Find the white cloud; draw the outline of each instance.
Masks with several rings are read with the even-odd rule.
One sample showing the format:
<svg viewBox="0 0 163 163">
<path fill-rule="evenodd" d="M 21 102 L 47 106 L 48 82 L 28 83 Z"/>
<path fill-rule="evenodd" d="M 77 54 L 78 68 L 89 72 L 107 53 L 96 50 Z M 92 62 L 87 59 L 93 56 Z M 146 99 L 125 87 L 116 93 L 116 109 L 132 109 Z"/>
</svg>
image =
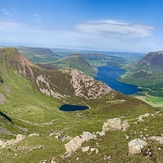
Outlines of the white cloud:
<svg viewBox="0 0 163 163">
<path fill-rule="evenodd" d="M 8 15 L 11 13 L 5 9 L 1 9 L 1 12 L 2 10 L 3 14 Z"/>
<path fill-rule="evenodd" d="M 151 26 L 140 24 L 133 24 L 120 21 L 110 20 L 103 20 L 101 21 L 93 21 L 83 24 L 79 24 L 75 27 L 80 31 L 86 33 L 97 35 L 99 35 L 103 37 L 115 36 L 129 38 L 141 38 L 153 35 L 152 30 L 155 29 Z"/>
<path fill-rule="evenodd" d="M 73 47 L 88 47 L 96 49 L 104 50 L 133 51 L 148 51 L 160 49 L 162 41 L 162 36 L 158 30 L 156 36 L 156 31 L 153 27 L 145 25 L 131 24 L 129 23 L 119 22 L 111 20 L 105 21 L 93 21 L 86 24 L 78 24 L 76 30 L 66 30 L 60 29 L 48 30 L 40 28 L 33 26 L 15 22 L 0 21 L 0 42 L 11 43 L 22 45 L 30 45 L 34 46 L 36 45 L 40 46 L 55 47 L 62 47 L 66 46 Z"/>
</svg>

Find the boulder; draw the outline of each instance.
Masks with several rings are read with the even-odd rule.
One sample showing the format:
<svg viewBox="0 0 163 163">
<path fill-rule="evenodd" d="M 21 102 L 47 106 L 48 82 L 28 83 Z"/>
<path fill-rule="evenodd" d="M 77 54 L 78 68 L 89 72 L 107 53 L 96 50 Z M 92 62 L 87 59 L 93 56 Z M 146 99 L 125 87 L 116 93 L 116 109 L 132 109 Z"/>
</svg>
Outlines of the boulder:
<svg viewBox="0 0 163 163">
<path fill-rule="evenodd" d="M 142 140 L 139 138 L 132 140 L 128 143 L 129 153 L 130 155 L 139 154 L 140 154 L 142 149 L 149 144 L 143 140 Z"/>
<path fill-rule="evenodd" d="M 148 113 L 143 114 L 145 115 L 140 115 L 138 118 L 138 123 L 143 122 L 145 118 L 149 117 L 151 115 Z"/>
<path fill-rule="evenodd" d="M 121 125 L 121 119 L 119 118 L 114 118 L 112 119 L 108 119 L 107 122 L 104 122 L 102 129 L 103 132 L 109 131 L 110 129 L 110 131 L 117 130 L 121 130 L 122 126 Z"/>
<path fill-rule="evenodd" d="M 75 137 L 66 144 L 65 143 L 65 148 L 67 153 L 71 153 L 75 152 L 78 148 L 80 148 L 85 141 L 81 136 L 77 136 Z"/>
<path fill-rule="evenodd" d="M 19 134 L 16 136 L 16 139 L 12 139 L 7 141 L 2 144 L 2 148 L 5 148 L 7 146 L 13 145 L 20 142 L 21 141 L 25 138 L 25 135 Z"/>
<path fill-rule="evenodd" d="M 16 136 L 16 143 L 22 141 L 25 137 L 25 135 L 19 134 L 17 135 Z"/>
<path fill-rule="evenodd" d="M 95 139 L 96 137 L 97 136 L 89 132 L 84 131 L 86 132 L 83 132 L 82 136 L 81 134 L 82 137 L 86 142 L 92 139 Z"/>
<path fill-rule="evenodd" d="M 79 136 L 77 136 L 72 139 L 67 143 L 65 145 L 66 152 L 71 154 L 72 153 L 76 151 L 77 149 L 81 147 L 83 143 L 88 141 L 92 139 L 95 139 L 96 137 L 97 136 L 89 132 L 83 132 L 83 134 Z"/>
<path fill-rule="evenodd" d="M 99 150 L 96 148 L 90 148 L 90 155 L 92 152 L 96 152 L 94 153 L 97 154 L 99 153 Z"/>
<path fill-rule="evenodd" d="M 130 125 L 126 119 L 122 124 L 122 131 L 127 131 L 127 130 L 130 126 Z"/>
<path fill-rule="evenodd" d="M 82 148 L 82 152 L 88 152 L 90 148 L 90 146 L 87 146 Z"/>
</svg>

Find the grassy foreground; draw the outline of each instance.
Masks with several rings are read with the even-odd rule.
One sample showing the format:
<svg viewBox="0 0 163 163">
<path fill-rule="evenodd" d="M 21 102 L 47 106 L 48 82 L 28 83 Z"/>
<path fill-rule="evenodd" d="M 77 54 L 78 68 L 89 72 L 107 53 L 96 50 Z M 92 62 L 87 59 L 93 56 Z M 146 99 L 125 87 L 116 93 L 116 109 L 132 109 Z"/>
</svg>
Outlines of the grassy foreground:
<svg viewBox="0 0 163 163">
<path fill-rule="evenodd" d="M 0 116 L 0 140 L 5 141 L 15 139 L 16 134 L 21 134 L 25 135 L 25 139 L 14 145 L 7 146 L 4 148 L 0 148 L 0 162 L 15 163 L 29 163 L 51 162 L 52 158 L 57 162 L 95 162 L 107 162 L 109 161 L 114 163 L 125 162 L 163 162 L 161 155 L 163 154 L 162 145 L 154 144 L 149 142 L 149 145 L 153 152 L 152 156 L 148 158 L 142 155 L 132 156 L 128 156 L 128 149 L 127 145 L 130 140 L 134 138 L 140 137 L 140 134 L 152 136 L 153 135 L 159 135 L 163 133 L 163 120 L 162 112 L 154 117 L 150 117 L 142 123 L 138 124 L 134 124 L 137 120 L 137 116 L 147 113 L 153 114 L 159 110 L 137 99 L 123 95 L 117 92 L 114 98 L 107 96 L 92 100 L 87 101 L 82 98 L 78 98 L 72 103 L 79 104 L 83 104 L 90 107 L 86 111 L 66 112 L 60 111 L 59 108 L 63 103 L 62 101 L 42 94 L 36 88 L 34 84 L 12 69 L 10 65 L 14 65 L 13 60 L 8 60 L 13 64 L 8 64 L 6 54 L 3 54 L 4 59 L 0 61 L 0 75 L 3 79 L 3 83 L 0 83 L 0 99 L 2 100 L 0 106 L 0 111 L 8 117 L 8 120 L 4 116 Z M 97 140 L 93 140 L 83 145 L 85 146 L 89 145 L 89 146 L 98 148 L 99 152 L 98 154 L 92 153 L 90 154 L 81 152 L 81 148 L 70 157 L 63 159 L 60 157 L 65 154 L 64 144 L 68 142 L 68 139 L 80 135 L 84 131 L 94 132 L 101 131 L 103 123 L 109 118 L 114 118 L 116 117 L 120 117 L 124 120 L 128 120 L 131 125 L 130 129 L 125 132 L 113 131 L 115 132 L 109 132 L 103 137 L 98 137 Z M 38 133 L 38 136 L 29 137 L 29 134 Z M 104 156 L 110 156 L 110 160 L 105 160 Z M 125 135 L 129 135 L 129 139 L 125 139 Z M 59 133 L 59 139 L 55 138 Z M 158 147 L 161 149 L 159 152 Z"/>
</svg>

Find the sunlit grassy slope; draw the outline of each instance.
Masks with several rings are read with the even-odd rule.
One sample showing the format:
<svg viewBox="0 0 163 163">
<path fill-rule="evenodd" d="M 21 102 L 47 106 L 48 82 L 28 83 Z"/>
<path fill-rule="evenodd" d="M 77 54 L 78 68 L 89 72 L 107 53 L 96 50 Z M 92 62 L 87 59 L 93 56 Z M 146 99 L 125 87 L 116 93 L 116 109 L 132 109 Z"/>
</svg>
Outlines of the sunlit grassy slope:
<svg viewBox="0 0 163 163">
<path fill-rule="evenodd" d="M 79 135 L 84 131 L 88 131 L 92 132 L 101 131 L 102 125 L 104 121 L 109 118 L 122 117 L 123 120 L 127 119 L 131 122 L 135 121 L 138 116 L 147 112 L 152 113 L 159 109 L 154 108 L 139 100 L 121 94 L 116 91 L 116 97 L 110 99 L 106 96 L 94 100 L 82 101 L 85 105 L 89 106 L 89 109 L 84 111 L 68 112 L 63 112 L 58 109 L 63 103 L 63 101 L 44 95 L 38 91 L 33 83 L 14 71 L 13 69 L 5 58 L 8 51 L 6 53 L 0 56 L 0 74 L 4 82 L 5 83 L 0 83 L 0 93 L 6 97 L 5 103 L 0 105 L 0 111 L 7 115 L 11 119 L 13 124 L 0 117 L 0 126 L 11 133 L 0 134 L 0 139 L 7 140 L 14 138 L 17 133 L 26 135 L 25 139 L 19 143 L 5 148 L 0 148 L 0 162 L 15 163 L 21 162 L 24 163 L 37 163 L 43 160 L 47 160 L 48 163 L 54 156 L 58 162 L 66 162 L 67 160 L 63 160 L 59 157 L 65 153 L 64 145 L 67 141 L 58 140 L 53 136 L 49 137 L 50 133 L 59 133 L 63 136 L 67 135 L 73 137 Z M 88 142 L 88 145 L 95 146 L 99 143 L 99 154 L 97 155 L 93 154 L 87 155 L 79 151 L 67 159 L 75 163 L 76 157 L 80 158 L 79 162 L 90 162 L 95 161 L 99 162 L 103 161 L 104 154 L 111 155 L 113 162 L 126 162 L 139 160 L 143 162 L 145 158 L 142 156 L 128 157 L 127 152 L 127 142 L 129 141 L 124 139 L 124 134 L 129 134 L 131 139 L 139 136 L 140 131 L 146 126 L 148 126 L 149 130 L 144 132 L 150 135 L 155 134 L 155 135 L 163 133 L 163 130 L 160 126 L 162 122 L 161 116 L 157 118 L 149 119 L 148 121 L 136 126 L 132 125 L 131 129 L 125 133 L 119 132 L 114 132 L 108 133 L 105 137 L 97 139 L 97 142 L 93 141 Z M 34 133 L 39 133 L 40 137 L 28 137 L 28 135 Z M 137 131 L 134 136 L 133 131 Z M 159 152 L 157 156 L 161 156 Z M 77 103 L 82 100 L 77 100 Z M 14 57 L 14 55 L 10 57 Z"/>
</svg>

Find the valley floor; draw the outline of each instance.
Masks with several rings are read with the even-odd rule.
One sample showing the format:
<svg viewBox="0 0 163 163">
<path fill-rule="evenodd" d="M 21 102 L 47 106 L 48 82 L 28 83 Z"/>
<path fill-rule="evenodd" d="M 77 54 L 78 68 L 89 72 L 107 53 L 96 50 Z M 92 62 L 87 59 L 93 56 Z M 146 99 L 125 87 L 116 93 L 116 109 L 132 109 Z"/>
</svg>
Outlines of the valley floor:
<svg viewBox="0 0 163 163">
<path fill-rule="evenodd" d="M 163 98 L 159 97 L 149 96 L 136 96 L 138 95 L 134 96 L 134 97 L 143 101 L 154 107 L 163 108 Z"/>
</svg>

